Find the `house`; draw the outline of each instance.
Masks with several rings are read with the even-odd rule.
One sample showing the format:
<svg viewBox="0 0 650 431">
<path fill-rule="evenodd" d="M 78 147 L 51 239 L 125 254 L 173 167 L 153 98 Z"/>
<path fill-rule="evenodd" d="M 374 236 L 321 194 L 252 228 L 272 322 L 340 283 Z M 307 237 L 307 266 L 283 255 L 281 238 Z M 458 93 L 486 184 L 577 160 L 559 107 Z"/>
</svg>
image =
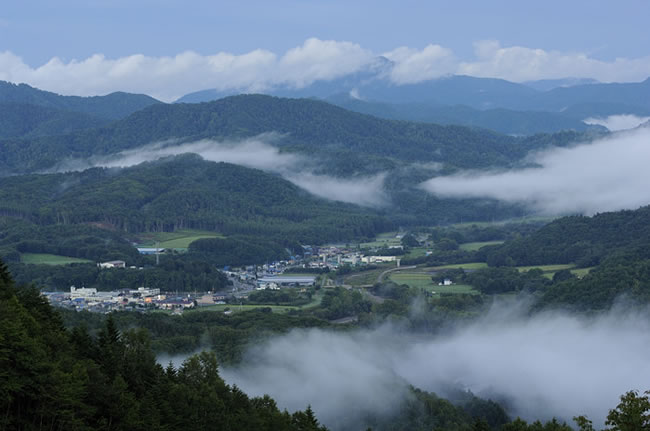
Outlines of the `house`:
<svg viewBox="0 0 650 431">
<path fill-rule="evenodd" d="M 453 282 L 449 279 L 444 279 L 443 281 L 438 283 L 439 286 L 448 286 L 453 284 Z"/>
<path fill-rule="evenodd" d="M 100 263 L 97 264 L 98 267 L 102 269 L 121 268 L 126 268 L 126 264 L 125 262 L 120 260 L 115 260 L 117 261 L 111 261 Z"/>
<path fill-rule="evenodd" d="M 168 299 L 157 301 L 158 306 L 162 309 L 170 309 L 183 308 L 181 309 L 190 308 L 194 308 L 195 304 L 192 300 L 185 298 L 168 298 Z"/>
<path fill-rule="evenodd" d="M 166 249 L 162 248 L 139 247 L 138 247 L 137 249 L 140 254 L 145 255 L 152 255 L 165 253 Z"/>
<path fill-rule="evenodd" d="M 391 262 L 396 261 L 397 257 L 395 256 L 366 256 L 362 258 L 362 262 L 369 264 L 374 263 L 380 263 Z"/>
</svg>

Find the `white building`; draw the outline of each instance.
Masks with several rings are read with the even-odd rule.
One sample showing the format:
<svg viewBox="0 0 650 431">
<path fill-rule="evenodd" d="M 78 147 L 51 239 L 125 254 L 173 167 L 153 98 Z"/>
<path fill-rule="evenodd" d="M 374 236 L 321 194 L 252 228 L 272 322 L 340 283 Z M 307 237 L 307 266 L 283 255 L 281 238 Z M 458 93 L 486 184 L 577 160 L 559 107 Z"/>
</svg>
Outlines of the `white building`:
<svg viewBox="0 0 650 431">
<path fill-rule="evenodd" d="M 93 298 L 97 296 L 97 288 L 77 288 L 74 286 L 70 286 L 70 299 L 76 299 L 80 298 L 85 299 Z"/>
<path fill-rule="evenodd" d="M 111 261 L 99 263 L 98 262 L 97 266 L 102 269 L 121 268 L 126 268 L 126 264 L 125 262 L 120 260 L 115 260 L 117 261 Z"/>
</svg>

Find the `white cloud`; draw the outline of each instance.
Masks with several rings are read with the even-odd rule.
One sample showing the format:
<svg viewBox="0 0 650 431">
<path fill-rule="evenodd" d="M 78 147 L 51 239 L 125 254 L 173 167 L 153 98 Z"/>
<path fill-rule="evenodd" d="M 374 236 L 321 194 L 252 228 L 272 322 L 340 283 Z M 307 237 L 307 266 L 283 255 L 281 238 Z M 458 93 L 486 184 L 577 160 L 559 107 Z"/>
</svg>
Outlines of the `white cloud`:
<svg viewBox="0 0 650 431">
<path fill-rule="evenodd" d="M 452 176 L 432 178 L 421 185 L 425 190 L 442 197 L 486 197 L 513 203 L 522 203 L 543 214 L 583 213 L 587 214 L 624 209 L 634 209 L 650 203 L 650 188 L 646 187 L 650 180 L 650 171 L 647 164 L 650 159 L 650 128 L 638 128 L 571 148 L 557 148 L 534 155 L 531 159 L 541 167 L 499 172 L 463 172 Z"/>
<path fill-rule="evenodd" d="M 420 82 L 440 77 L 455 72 L 456 66 L 456 61 L 451 51 L 438 45 L 429 45 L 421 50 L 412 49 L 407 47 L 401 47 L 382 55 L 395 63 L 390 73 L 390 79 L 397 84 L 408 84 Z"/>
<path fill-rule="evenodd" d="M 636 128 L 640 125 L 650 120 L 650 117 L 641 117 L 631 114 L 623 114 L 619 115 L 612 115 L 605 118 L 595 118 L 593 117 L 583 120 L 584 123 L 592 125 L 600 125 L 605 127 L 611 131 L 618 131 Z"/>
<path fill-rule="evenodd" d="M 282 152 L 270 143 L 282 138 L 280 134 L 266 133 L 255 137 L 238 141 L 227 141 L 203 140 L 192 142 L 182 142 L 175 140 L 155 143 L 107 156 L 97 156 L 86 159 L 67 159 L 47 172 L 79 171 L 95 167 L 123 168 L 166 157 L 189 153 L 199 154 L 205 160 L 217 162 L 225 162 L 276 173 L 314 195 L 327 199 L 373 207 L 385 205 L 388 201 L 383 187 L 385 174 L 366 177 L 360 176 L 345 178 L 339 178 L 326 175 L 317 175 L 311 172 L 310 165 L 313 161 L 301 155 Z"/>
<path fill-rule="evenodd" d="M 29 66 L 19 57 L 8 51 L 0 54 L 0 79 L 15 82 L 23 82 L 42 89 L 68 95 L 90 95 L 105 94 L 115 91 L 123 91 L 148 94 L 164 101 L 172 101 L 186 93 L 205 89 L 258 91 L 284 82 L 300 88 L 317 80 L 329 80 L 355 71 L 372 60 L 372 54 L 351 42 L 324 41 L 312 38 L 280 57 L 269 51 L 259 49 L 240 55 L 224 52 L 206 56 L 190 51 L 184 52 L 172 57 L 151 57 L 139 54 L 113 59 L 97 54 L 83 60 L 73 60 L 66 63 L 55 57 L 43 65 L 35 68 Z"/>
<path fill-rule="evenodd" d="M 356 71 L 373 61 L 374 55 L 357 44 L 348 42 L 326 41 L 310 38 L 302 46 L 291 49 L 279 60 L 279 75 L 275 78 L 275 82 L 286 82 L 297 87 L 303 87 L 317 80 L 330 80 Z"/>
<path fill-rule="evenodd" d="M 475 44 L 476 61 L 462 62 L 458 65 L 457 73 L 471 76 L 500 78 L 516 82 L 544 79 L 556 79 L 569 77 L 592 78 L 604 82 L 642 81 L 650 75 L 650 56 L 634 59 L 618 58 L 611 62 L 607 62 L 591 58 L 583 53 L 569 53 L 528 48 L 519 46 L 501 47 L 498 41 L 480 41 Z"/>
<path fill-rule="evenodd" d="M 98 53 L 85 59 L 64 61 L 57 57 L 40 66 L 32 67 L 10 51 L 0 52 L 0 79 L 17 83 L 23 82 L 38 88 L 63 94 L 87 96 L 105 94 L 115 91 L 149 94 L 164 101 L 171 101 L 187 93 L 207 89 L 242 91 L 260 91 L 279 85 L 300 88 L 319 80 L 330 80 L 365 69 L 370 70 L 377 66 L 378 55 L 352 42 L 309 38 L 301 45 L 293 48 L 281 55 L 261 48 L 242 54 L 219 52 L 212 55 L 203 55 L 190 51 L 173 56 L 154 57 L 138 54 L 112 59 Z M 392 68 L 381 76 L 398 85 L 421 82 L 449 74 L 464 74 L 473 76 L 502 78 L 519 82 L 540 79 L 573 77 L 594 78 L 600 81 L 640 81 L 650 76 L 650 57 L 636 58 L 619 58 L 609 62 L 595 59 L 583 53 L 568 53 L 517 46 L 503 47 L 497 41 L 480 41 L 475 44 L 476 58 L 460 61 L 450 49 L 431 43 L 421 50 L 403 46 L 382 54 L 393 62 Z"/>
</svg>

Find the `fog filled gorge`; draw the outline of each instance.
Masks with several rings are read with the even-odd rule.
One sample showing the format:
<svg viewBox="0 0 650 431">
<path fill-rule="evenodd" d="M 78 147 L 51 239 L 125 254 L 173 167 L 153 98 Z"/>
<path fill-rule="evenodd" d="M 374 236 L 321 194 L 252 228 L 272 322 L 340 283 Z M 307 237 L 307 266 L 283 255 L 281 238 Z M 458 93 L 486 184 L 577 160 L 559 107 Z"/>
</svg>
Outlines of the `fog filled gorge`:
<svg viewBox="0 0 650 431">
<path fill-rule="evenodd" d="M 615 406 L 620 395 L 631 389 L 645 390 L 650 380 L 650 318 L 645 309 L 637 312 L 615 308 L 597 317 L 578 316 L 562 312 L 545 312 L 530 316 L 524 303 L 505 302 L 495 304 L 487 314 L 477 320 L 440 335 L 413 334 L 398 325 L 386 325 L 373 329 L 358 329 L 347 332 L 315 329 L 296 329 L 285 335 L 274 337 L 250 349 L 239 366 L 224 367 L 219 371 L 228 383 L 235 384 L 252 396 L 271 395 L 280 407 L 295 411 L 311 405 L 320 421 L 333 429 L 359 429 L 367 418 L 385 419 L 398 412 L 402 402 L 409 397 L 409 385 L 446 397 L 450 388 L 470 391 L 479 397 L 496 401 L 503 405 L 511 417 L 520 416 L 528 420 L 559 418 L 568 422 L 576 415 L 588 415 L 599 428 L 609 410 Z M 182 356 L 161 356 L 157 359 L 165 365 L 171 360 L 176 366 L 182 362 Z"/>
<path fill-rule="evenodd" d="M 383 188 L 385 174 L 346 178 L 339 178 L 327 175 L 313 173 L 313 168 L 317 162 L 302 155 L 284 152 L 271 144 L 283 138 L 278 133 L 266 133 L 250 138 L 241 140 L 219 141 L 207 139 L 191 142 L 176 140 L 155 143 L 105 156 L 95 156 L 84 159 L 68 159 L 61 162 L 47 172 L 55 172 L 82 171 L 94 167 L 122 168 L 187 153 L 197 154 L 207 161 L 231 163 L 278 174 L 289 181 L 315 195 L 327 199 L 373 207 L 384 206 L 388 200 Z"/>
</svg>

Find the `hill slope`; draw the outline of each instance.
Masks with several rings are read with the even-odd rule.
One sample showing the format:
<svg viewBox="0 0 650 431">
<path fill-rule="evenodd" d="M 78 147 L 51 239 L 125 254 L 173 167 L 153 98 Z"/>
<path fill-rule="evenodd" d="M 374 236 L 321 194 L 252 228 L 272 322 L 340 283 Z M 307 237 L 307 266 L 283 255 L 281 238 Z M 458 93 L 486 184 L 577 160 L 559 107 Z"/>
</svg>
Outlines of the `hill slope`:
<svg viewBox="0 0 650 431">
<path fill-rule="evenodd" d="M 0 139 L 17 138 L 28 138 L 51 135 L 68 134 L 80 130 L 102 127 L 109 123 L 108 120 L 82 113 L 62 110 L 35 105 L 16 103 L 0 103 Z"/>
<path fill-rule="evenodd" d="M 288 150 L 301 151 L 310 155 L 321 155 L 337 160 L 327 167 L 337 173 L 385 170 L 395 160 L 410 162 L 440 162 L 461 168 L 476 168 L 497 165 L 504 166 L 520 159 L 529 151 L 548 145 L 566 145 L 580 136 L 574 133 L 519 139 L 484 130 L 475 130 L 464 127 L 414 123 L 381 119 L 349 111 L 323 102 L 303 99 L 284 99 L 259 95 L 248 95 L 231 97 L 203 104 L 154 105 L 101 129 L 83 131 L 64 136 L 34 138 L 26 140 L 13 139 L 0 142 L 0 174 L 26 173 L 50 168 L 65 158 L 109 154 L 158 141 L 180 138 L 186 141 L 207 138 L 231 140 L 254 136 L 268 132 L 275 132 L 284 136 L 275 144 Z M 373 159 L 381 159 L 373 166 Z"/>
<path fill-rule="evenodd" d="M 582 120 L 587 117 L 576 118 L 560 113 L 540 111 L 518 111 L 500 108 L 481 110 L 462 105 L 448 106 L 437 106 L 425 104 L 391 104 L 367 101 L 356 99 L 344 95 L 328 98 L 328 101 L 349 110 L 376 116 L 381 118 L 423 122 L 447 125 L 456 125 L 483 128 L 510 135 L 531 135 L 539 133 L 551 133 L 569 130 L 583 132 L 594 129 L 604 131 L 604 128 L 596 127 L 585 124 Z"/>
<path fill-rule="evenodd" d="M 154 104 L 159 104 L 160 102 L 148 96 L 121 92 L 112 93 L 105 96 L 82 97 L 74 96 L 63 96 L 50 92 L 37 89 L 25 84 L 16 85 L 5 81 L 0 81 L 0 103 L 15 103 L 35 105 L 50 108 L 79 112 L 109 120 L 123 118 L 132 113 Z"/>
<path fill-rule="evenodd" d="M 372 212 L 355 206 L 331 202 L 316 198 L 296 186 L 277 176 L 231 164 L 207 162 L 194 155 L 185 155 L 120 170 L 92 169 L 79 173 L 19 176 L 0 179 L 0 214 L 22 218 L 39 225 L 97 223 L 125 232 L 170 231 L 183 228 L 205 229 L 228 234 L 241 234 L 288 238 L 308 242 L 319 242 L 370 236 L 382 230 L 390 228 L 390 222 Z"/>
</svg>

